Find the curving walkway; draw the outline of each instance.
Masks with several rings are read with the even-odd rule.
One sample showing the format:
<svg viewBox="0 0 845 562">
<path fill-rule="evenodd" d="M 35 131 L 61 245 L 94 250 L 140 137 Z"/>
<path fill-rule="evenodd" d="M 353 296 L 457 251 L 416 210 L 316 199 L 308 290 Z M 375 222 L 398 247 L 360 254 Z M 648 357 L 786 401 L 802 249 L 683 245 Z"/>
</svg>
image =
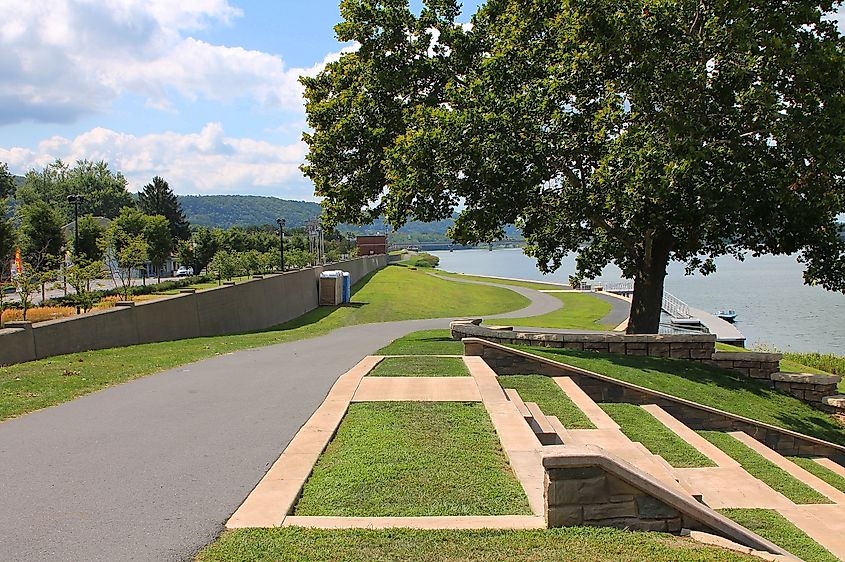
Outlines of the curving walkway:
<svg viewBox="0 0 845 562">
<path fill-rule="evenodd" d="M 320 404 L 337 378 L 366 356 L 404 334 L 419 330 L 447 328 L 451 318 L 361 325 L 338 329 L 324 336 L 238 352 L 200 361 L 99 391 L 76 400 L 0 423 L 0 561 L 68 560 L 105 561 L 136 560 L 187 560 L 218 535 L 227 519 L 250 492 L 297 431 Z M 561 302 L 530 289 L 507 286 L 533 300 L 527 308 L 498 316 L 545 314 L 558 308 Z"/>
</svg>

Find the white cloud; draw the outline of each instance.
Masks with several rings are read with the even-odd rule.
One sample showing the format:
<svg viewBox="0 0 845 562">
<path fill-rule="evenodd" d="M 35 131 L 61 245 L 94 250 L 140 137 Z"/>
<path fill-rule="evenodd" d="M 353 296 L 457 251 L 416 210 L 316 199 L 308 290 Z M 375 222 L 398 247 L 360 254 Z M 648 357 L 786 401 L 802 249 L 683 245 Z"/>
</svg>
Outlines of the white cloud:
<svg viewBox="0 0 845 562">
<path fill-rule="evenodd" d="M 97 127 L 70 139 L 54 137 L 41 141 L 35 149 L 22 148 L 0 149 L 0 161 L 7 162 L 12 171 L 22 172 L 33 168 L 38 169 L 58 158 L 70 163 L 83 159 L 107 161 L 113 170 L 119 170 L 126 176 L 133 191 L 138 190 L 155 175 L 163 176 L 179 194 L 247 193 L 273 195 L 287 198 L 313 199 L 313 188 L 297 169 L 304 159 L 308 147 L 301 141 L 286 146 L 253 139 L 228 137 L 219 123 L 208 123 L 200 132 L 189 134 L 166 132 L 137 136 Z"/>
<path fill-rule="evenodd" d="M 123 93 L 130 92 L 146 97 L 147 106 L 162 109 L 171 107 L 176 95 L 192 100 L 201 97 L 214 100 L 228 100 L 246 96 L 267 107 L 291 110 L 302 110 L 302 89 L 296 80 L 300 75 L 317 73 L 326 61 L 308 69 L 288 67 L 281 57 L 258 51 L 212 44 L 190 37 L 191 32 L 212 25 L 226 25 L 242 14 L 225 0 L 46 0 L 35 2 L 0 0 L 0 11 L 4 18 L 0 34 L 0 125 L 30 120 L 45 122 L 71 122 L 81 115 L 98 111 Z"/>
</svg>

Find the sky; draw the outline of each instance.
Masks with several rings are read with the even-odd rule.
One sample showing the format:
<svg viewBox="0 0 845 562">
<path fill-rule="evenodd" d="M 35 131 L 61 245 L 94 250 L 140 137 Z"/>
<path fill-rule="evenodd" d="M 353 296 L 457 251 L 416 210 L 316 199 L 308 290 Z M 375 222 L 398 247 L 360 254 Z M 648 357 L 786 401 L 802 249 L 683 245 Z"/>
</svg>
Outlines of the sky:
<svg viewBox="0 0 845 562">
<path fill-rule="evenodd" d="M 0 127 L 0 159 L 17 175 L 42 167 L 58 158 L 70 163 L 80 159 L 103 160 L 126 176 L 131 191 L 138 191 L 156 175 L 164 177 L 177 194 L 240 194 L 271 195 L 289 199 L 314 200 L 313 187 L 299 170 L 308 149 L 300 137 L 306 125 L 299 75 L 314 75 L 352 45 L 338 43 L 332 27 L 341 20 L 336 0 L 0 0 Z M 461 21 L 467 22 L 482 0 L 465 0 Z"/>
<path fill-rule="evenodd" d="M 177 194 L 239 194 L 272 195 L 288 199 L 315 200 L 312 185 L 299 170 L 308 150 L 301 137 L 306 121 L 299 75 L 313 75 L 351 46 L 337 42 L 333 28 L 340 20 L 338 0 L 0 0 L 0 122 L 0 158 L 15 175 L 42 167 L 58 158 L 73 164 L 78 159 L 104 160 L 126 176 L 131 191 L 138 191 L 156 175 L 164 177 Z M 464 8 L 473 13 L 481 0 L 467 0 Z"/>
</svg>

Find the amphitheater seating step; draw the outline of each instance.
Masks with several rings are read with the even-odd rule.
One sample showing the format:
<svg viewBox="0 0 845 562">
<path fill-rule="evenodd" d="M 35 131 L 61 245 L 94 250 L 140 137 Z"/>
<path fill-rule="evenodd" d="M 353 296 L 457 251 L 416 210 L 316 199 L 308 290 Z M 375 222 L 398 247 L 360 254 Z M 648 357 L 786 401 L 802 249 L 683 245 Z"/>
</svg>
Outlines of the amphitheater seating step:
<svg viewBox="0 0 845 562">
<path fill-rule="evenodd" d="M 521 415 L 526 418 L 530 418 L 531 414 L 527 407 L 516 390 L 514 389 L 505 389 L 505 393 L 509 400 L 514 403 L 514 404 Z"/>
<path fill-rule="evenodd" d="M 527 402 L 526 406 L 531 414 L 531 418 L 530 423 L 540 442 L 545 445 L 556 445 L 562 443 L 561 439 L 551 424 L 538 405 L 532 402 Z"/>
<path fill-rule="evenodd" d="M 546 416 L 549 422 L 556 432 L 564 445 L 571 442 L 571 436 L 568 431 L 562 423 L 557 417 L 553 416 Z"/>
</svg>

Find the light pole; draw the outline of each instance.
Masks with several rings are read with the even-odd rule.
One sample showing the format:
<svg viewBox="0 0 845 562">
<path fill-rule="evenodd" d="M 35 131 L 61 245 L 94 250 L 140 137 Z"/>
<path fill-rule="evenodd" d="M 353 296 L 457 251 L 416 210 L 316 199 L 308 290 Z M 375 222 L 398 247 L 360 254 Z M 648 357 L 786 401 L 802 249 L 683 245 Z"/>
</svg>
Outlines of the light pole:
<svg viewBox="0 0 845 562">
<path fill-rule="evenodd" d="M 78 257 L 78 204 L 84 200 L 84 196 L 77 194 L 73 195 L 67 195 L 67 201 L 73 203 L 74 207 L 74 257 Z"/>
<path fill-rule="evenodd" d="M 281 218 L 277 218 L 276 222 L 279 226 L 280 242 L 280 260 L 281 270 L 283 274 L 285 270 L 284 251 L 284 234 L 285 220 Z"/>
</svg>

